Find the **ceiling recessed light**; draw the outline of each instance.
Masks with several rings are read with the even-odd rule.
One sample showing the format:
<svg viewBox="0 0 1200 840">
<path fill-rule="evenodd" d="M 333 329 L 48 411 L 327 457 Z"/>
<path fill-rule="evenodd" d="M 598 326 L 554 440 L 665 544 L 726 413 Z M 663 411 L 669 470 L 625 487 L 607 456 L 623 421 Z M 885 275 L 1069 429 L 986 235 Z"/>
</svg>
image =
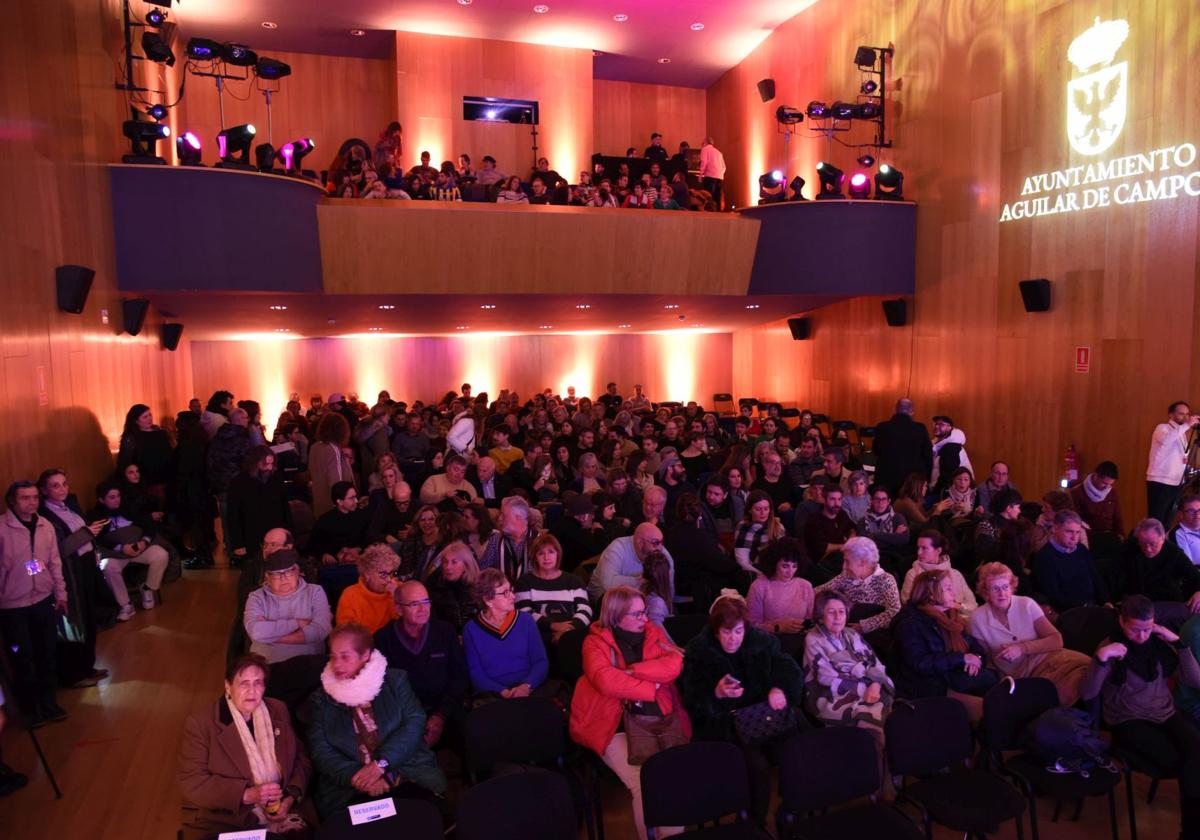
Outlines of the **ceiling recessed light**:
<svg viewBox="0 0 1200 840">
<path fill-rule="evenodd" d="M 680 305 L 676 304 L 667 304 L 669 305 L 664 305 L 664 309 L 672 310 L 674 309 L 678 309 Z"/>
<path fill-rule="evenodd" d="M 628 14 L 620 13 L 614 15 L 613 18 L 614 22 L 622 23 L 626 22 L 629 18 Z"/>
<path fill-rule="evenodd" d="M 290 328 L 277 328 L 276 327 L 275 332 L 280 333 L 285 333 L 290 332 Z"/>
<path fill-rule="evenodd" d="M 696 324 L 691 325 L 696 328 L 702 328 L 704 325 L 701 323 L 694 323 Z"/>
<path fill-rule="evenodd" d="M 581 310 L 586 310 L 592 307 L 588 304 L 577 304 L 574 308 Z"/>
<path fill-rule="evenodd" d="M 458 4 L 461 5 L 465 5 L 463 6 L 469 5 L 474 1 L 472 0 L 457 0 Z"/>
<path fill-rule="evenodd" d="M 538 14 L 547 14 L 550 10 L 549 6 L 545 4 L 538 4 L 533 7 L 533 11 Z"/>
<path fill-rule="evenodd" d="M 703 30 L 705 25 L 701 22 L 695 22 L 690 25 L 690 29 L 694 31 L 699 31 Z"/>
<path fill-rule="evenodd" d="M 378 332 L 382 331 L 383 327 L 370 327 L 369 326 L 368 331 L 373 332 Z"/>
<path fill-rule="evenodd" d="M 352 36 L 357 37 L 362 37 L 366 34 L 364 30 L 360 29 L 352 29 L 348 31 Z"/>
<path fill-rule="evenodd" d="M 285 311 L 289 308 L 285 305 L 272 305 L 268 309 L 275 311 Z"/>
<path fill-rule="evenodd" d="M 480 304 L 480 309 L 487 310 L 492 310 L 496 309 L 496 304 Z"/>
<path fill-rule="evenodd" d="M 462 331 L 470 329 L 469 328 L 469 326 L 464 325 L 460 325 L 456 327 L 456 330 Z"/>
<path fill-rule="evenodd" d="M 664 57 L 657 60 L 658 64 L 667 64 L 671 63 L 671 59 Z"/>
<path fill-rule="evenodd" d="M 278 28 L 278 24 L 273 21 L 262 21 L 261 25 L 263 29 L 274 30 Z"/>
<path fill-rule="evenodd" d="M 546 330 L 552 329 L 552 325 L 545 324 L 539 326 L 539 329 Z"/>
<path fill-rule="evenodd" d="M 378 305 L 378 309 L 386 311 L 394 310 L 396 308 L 395 305 L 386 304 Z"/>
<path fill-rule="evenodd" d="M 745 309 L 750 310 L 756 310 L 760 308 L 760 305 L 756 304 L 750 304 L 745 306 Z"/>
<path fill-rule="evenodd" d="M 633 325 L 626 323 L 622 324 L 618 324 L 618 328 L 622 329 L 626 329 L 631 327 Z"/>
</svg>

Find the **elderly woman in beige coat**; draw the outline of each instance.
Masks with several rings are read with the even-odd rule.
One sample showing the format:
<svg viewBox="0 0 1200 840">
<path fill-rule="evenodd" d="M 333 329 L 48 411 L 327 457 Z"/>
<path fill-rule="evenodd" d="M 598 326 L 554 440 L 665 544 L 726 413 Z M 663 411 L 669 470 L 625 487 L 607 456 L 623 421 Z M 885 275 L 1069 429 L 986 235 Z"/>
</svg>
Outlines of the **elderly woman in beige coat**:
<svg viewBox="0 0 1200 840">
<path fill-rule="evenodd" d="M 192 715 L 185 723 L 179 762 L 183 804 L 183 836 L 188 840 L 211 837 L 222 832 L 266 828 L 269 836 L 307 837 L 309 824 L 300 812 L 312 813 L 304 798 L 312 772 L 311 765 L 291 725 L 288 710 L 282 702 L 264 697 L 269 666 L 262 657 L 252 653 L 234 660 L 227 670 L 224 696 L 213 705 Z"/>
</svg>

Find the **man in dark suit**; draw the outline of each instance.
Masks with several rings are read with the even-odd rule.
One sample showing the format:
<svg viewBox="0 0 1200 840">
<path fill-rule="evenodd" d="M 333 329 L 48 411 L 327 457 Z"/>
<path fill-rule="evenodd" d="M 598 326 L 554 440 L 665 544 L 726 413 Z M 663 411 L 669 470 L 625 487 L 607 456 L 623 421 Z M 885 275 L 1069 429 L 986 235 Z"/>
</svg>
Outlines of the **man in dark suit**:
<svg viewBox="0 0 1200 840">
<path fill-rule="evenodd" d="M 482 456 L 474 467 L 469 468 L 466 479 L 471 483 L 482 500 L 489 509 L 499 509 L 501 500 L 511 493 L 513 485 L 506 475 L 498 474 L 495 461 L 490 456 Z"/>
<path fill-rule="evenodd" d="M 907 476 L 916 473 L 928 478 L 932 467 L 932 445 L 926 426 L 912 419 L 914 408 L 911 400 L 905 398 L 897 401 L 894 415 L 891 419 L 877 424 L 873 447 L 873 451 L 877 459 L 876 480 L 888 487 L 893 493 L 897 492 Z"/>
</svg>

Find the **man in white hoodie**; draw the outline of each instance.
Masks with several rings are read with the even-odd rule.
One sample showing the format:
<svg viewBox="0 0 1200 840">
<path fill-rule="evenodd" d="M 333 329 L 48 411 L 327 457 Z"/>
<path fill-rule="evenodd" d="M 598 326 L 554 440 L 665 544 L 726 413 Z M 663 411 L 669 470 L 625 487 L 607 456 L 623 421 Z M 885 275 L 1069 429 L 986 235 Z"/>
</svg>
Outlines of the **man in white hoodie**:
<svg viewBox="0 0 1200 840">
<path fill-rule="evenodd" d="M 964 467 L 974 472 L 965 448 L 965 434 L 955 426 L 951 418 L 942 414 L 932 418 L 934 436 L 932 440 L 933 463 L 930 483 L 932 488 L 938 488 L 941 475 L 950 476 L 958 467 Z M 942 450 L 946 450 L 945 459 L 948 463 L 943 464 Z M 954 454 L 957 454 L 957 463 L 953 463 Z"/>
<path fill-rule="evenodd" d="M 1147 473 L 1148 516 L 1170 527 L 1172 513 L 1179 493 L 1186 464 L 1188 435 L 1200 422 L 1200 415 L 1192 415 L 1188 404 L 1181 401 L 1170 404 L 1168 421 L 1157 425 L 1152 436 Z"/>
</svg>

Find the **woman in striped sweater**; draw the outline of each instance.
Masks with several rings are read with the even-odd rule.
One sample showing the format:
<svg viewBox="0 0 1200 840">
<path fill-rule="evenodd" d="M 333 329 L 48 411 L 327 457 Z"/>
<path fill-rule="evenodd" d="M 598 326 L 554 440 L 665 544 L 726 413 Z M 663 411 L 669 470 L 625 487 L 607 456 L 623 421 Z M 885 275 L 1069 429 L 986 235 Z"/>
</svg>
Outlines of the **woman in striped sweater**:
<svg viewBox="0 0 1200 840">
<path fill-rule="evenodd" d="M 571 630 L 587 628 L 592 619 L 592 610 L 585 587 L 581 579 L 574 575 L 561 570 L 562 549 L 558 540 L 550 533 L 544 533 L 533 540 L 528 555 L 533 558 L 531 570 L 520 577 L 515 586 L 518 609 L 532 614 L 548 644 L 556 643 L 563 634 Z"/>
</svg>

